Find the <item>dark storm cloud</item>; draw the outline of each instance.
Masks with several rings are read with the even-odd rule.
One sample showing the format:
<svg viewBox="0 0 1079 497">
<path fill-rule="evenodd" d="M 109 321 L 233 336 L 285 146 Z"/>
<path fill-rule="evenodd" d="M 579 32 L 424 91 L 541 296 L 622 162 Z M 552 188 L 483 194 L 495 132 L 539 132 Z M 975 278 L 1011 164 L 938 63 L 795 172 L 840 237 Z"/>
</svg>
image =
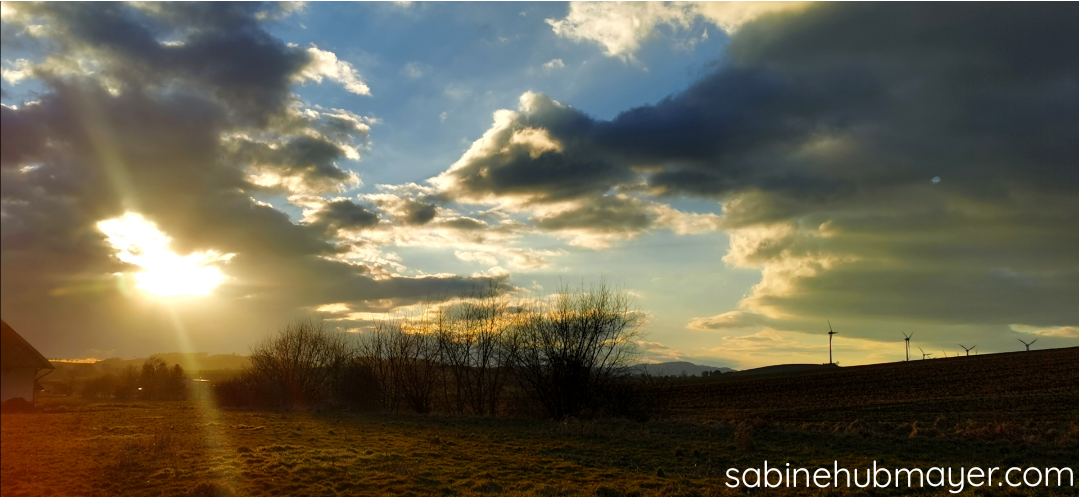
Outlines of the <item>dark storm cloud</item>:
<svg viewBox="0 0 1079 497">
<path fill-rule="evenodd" d="M 1079 323 L 1079 311 L 1065 302 L 1079 299 L 1076 227 L 1079 222 L 1079 66 L 1078 6 L 1071 4 L 817 4 L 799 12 L 766 15 L 739 28 L 718 68 L 684 91 L 602 122 L 541 95 L 523 95 L 519 112 L 496 114 L 495 125 L 451 168 L 432 182 L 459 198 L 508 200 L 527 203 L 573 199 L 589 207 L 533 221 L 550 229 L 610 230 L 612 223 L 647 224 L 645 213 L 625 217 L 605 204 L 613 191 L 713 198 L 721 202 L 732 241 L 728 264 L 763 269 L 763 280 L 743 303 L 751 311 L 824 317 L 827 313 L 959 323 L 1025 323 L 1047 326 Z"/>
<path fill-rule="evenodd" d="M 915 184 L 936 176 L 965 179 L 960 184 L 971 193 L 998 194 L 1017 185 L 1048 189 L 1075 188 L 1079 174 L 1072 165 L 1079 150 L 1074 116 L 1079 112 L 1079 71 L 1074 57 L 1079 41 L 1071 21 L 1079 11 L 1074 5 L 862 5 L 818 5 L 803 12 L 768 16 L 743 27 L 730 41 L 729 62 L 688 89 L 656 104 L 627 110 L 610 121 L 599 121 L 539 94 L 522 97 L 522 111 L 496 126 L 443 177 L 455 179 L 460 192 L 555 198 L 598 193 L 627 183 L 627 172 L 633 167 L 653 187 L 672 193 L 720 195 L 753 189 L 824 201 L 873 189 Z M 513 134 L 529 127 L 545 130 L 565 151 L 513 147 Z"/>
<path fill-rule="evenodd" d="M 263 122 L 287 102 L 291 80 L 310 60 L 309 54 L 297 47 L 290 47 L 263 30 L 257 18 L 259 14 L 276 7 L 256 2 L 222 3 L 177 3 L 146 4 L 135 8 L 128 4 L 113 3 L 101 4 L 61 3 L 33 4 L 20 7 L 24 13 L 50 26 L 59 51 L 91 54 L 121 81 L 131 85 L 188 83 L 208 88 L 215 97 L 228 102 L 229 109 L 239 117 Z"/>
<path fill-rule="evenodd" d="M 581 229 L 599 233 L 619 233 L 644 231 L 654 225 L 657 216 L 640 200 L 623 196 L 604 196 L 584 203 L 578 207 L 546 216 L 532 218 L 533 223 L 541 229 L 555 231 Z"/>
<path fill-rule="evenodd" d="M 200 304 L 217 310 L 192 317 L 194 336 L 234 350 L 306 308 L 334 301 L 381 309 L 430 297 L 461 294 L 491 278 L 405 278 L 373 265 L 344 260 L 350 245 L 334 238 L 337 231 L 367 228 L 379 222 L 377 214 L 350 201 L 329 201 L 310 223 L 295 223 L 285 213 L 250 197 L 266 189 L 250 175 L 269 172 L 281 177 L 288 193 L 342 189 L 354 178 L 334 162 L 355 152 L 351 145 L 365 142 L 367 126 L 358 116 L 335 109 L 299 113 L 290 89 L 311 57 L 307 50 L 287 46 L 267 33 L 257 20 L 278 7 L 252 4 L 16 4 L 17 18 L 48 26 L 41 44 L 53 50 L 35 64 L 32 74 L 43 87 L 36 101 L 2 108 L 2 303 L 5 320 L 40 330 L 48 340 L 39 347 L 57 354 L 76 354 L 111 342 L 131 345 L 130 354 L 177 346 L 156 327 L 175 325 L 173 321 L 149 316 L 136 300 L 126 297 L 114 274 L 135 269 L 119 261 L 95 224 L 128 212 L 138 212 L 172 239 L 171 249 L 181 254 L 211 249 L 234 257 L 220 268 L 230 279 L 214 293 L 233 305 Z M 76 70 L 66 62 L 90 60 L 93 71 Z M 5 17 L 5 55 L 10 27 Z"/>
<path fill-rule="evenodd" d="M 1079 225 L 1079 202 L 1076 197 L 1016 192 L 1004 201 L 973 200 L 953 191 L 925 187 L 883 192 L 875 199 L 853 198 L 826 206 L 792 203 L 776 209 L 762 208 L 767 212 L 801 212 L 786 223 L 743 223 L 732 232 L 732 250 L 725 260 L 735 265 L 765 269 L 765 279 L 744 303 L 753 309 L 808 316 L 839 315 L 970 324 L 1026 324 L 1049 327 L 1079 322 L 1079 311 L 1067 303 L 1079 296 L 1079 263 L 1072 248 L 1079 242 L 1079 235 L 1068 226 Z M 727 215 L 744 221 L 743 212 L 768 203 L 774 195 L 757 194 L 758 200 L 731 210 Z"/>
<path fill-rule="evenodd" d="M 36 120 L 29 118 L 25 112 L 21 113 L 4 105 L 0 110 L 0 136 L 3 140 L 0 150 L 0 167 L 18 165 L 28 158 L 39 154 L 43 145 L 39 128 L 40 124 Z"/>
<path fill-rule="evenodd" d="M 284 191 L 297 190 L 316 192 L 332 191 L 351 178 L 350 174 L 339 166 L 336 161 L 344 158 L 344 152 L 339 144 L 320 137 L 304 136 L 296 136 L 282 143 L 261 143 L 240 139 L 233 159 L 256 167 L 262 173 L 271 173 L 277 178 L 297 178 L 300 184 L 275 184 L 276 188 Z"/>
<path fill-rule="evenodd" d="M 1079 50 L 1079 38 L 1068 19 L 1079 13 L 1074 5 L 820 5 L 797 15 L 771 16 L 746 26 L 730 42 L 730 65 L 682 93 L 655 105 L 632 110 L 605 124 L 600 142 L 635 161 L 663 163 L 663 170 L 649 179 L 652 185 L 674 191 L 721 194 L 752 188 L 823 200 L 923 182 L 935 176 L 947 177 L 969 194 L 998 196 L 1017 186 L 1053 190 L 1075 188 L 1079 175 L 1071 165 L 1078 152 L 1075 116 L 1079 106 L 1079 67 L 1069 54 Z"/>
<path fill-rule="evenodd" d="M 452 168 L 434 180 L 450 195 L 462 199 L 482 199 L 487 196 L 513 197 L 525 202 L 553 202 L 600 194 L 621 183 L 632 179 L 631 171 L 611 161 L 596 148 L 590 138 L 595 122 L 580 111 L 553 101 L 545 95 L 528 93 L 521 97 L 520 112 L 501 111 L 496 116 L 496 123 Z"/>
<path fill-rule="evenodd" d="M 422 225 L 427 223 L 434 219 L 437 213 L 437 206 L 416 201 L 410 199 L 404 204 L 405 220 L 408 224 L 417 225 Z"/>
<path fill-rule="evenodd" d="M 313 215 L 312 225 L 323 227 L 332 234 L 342 229 L 355 230 L 373 227 L 379 223 L 379 218 L 378 214 L 349 200 L 336 200 L 328 203 Z"/>
</svg>

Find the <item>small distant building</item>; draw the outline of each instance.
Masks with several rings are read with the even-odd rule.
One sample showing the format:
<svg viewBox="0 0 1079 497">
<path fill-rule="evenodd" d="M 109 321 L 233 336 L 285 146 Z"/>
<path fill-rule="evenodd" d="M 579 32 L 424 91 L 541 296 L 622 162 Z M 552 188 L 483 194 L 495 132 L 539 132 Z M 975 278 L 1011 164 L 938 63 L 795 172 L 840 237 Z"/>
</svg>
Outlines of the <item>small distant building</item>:
<svg viewBox="0 0 1079 497">
<path fill-rule="evenodd" d="M 2 331 L 0 338 L 0 391 L 0 402 L 15 398 L 22 398 L 33 403 L 36 396 L 36 381 L 41 370 L 53 370 L 54 366 L 39 352 L 6 323 L 0 320 Z"/>
</svg>

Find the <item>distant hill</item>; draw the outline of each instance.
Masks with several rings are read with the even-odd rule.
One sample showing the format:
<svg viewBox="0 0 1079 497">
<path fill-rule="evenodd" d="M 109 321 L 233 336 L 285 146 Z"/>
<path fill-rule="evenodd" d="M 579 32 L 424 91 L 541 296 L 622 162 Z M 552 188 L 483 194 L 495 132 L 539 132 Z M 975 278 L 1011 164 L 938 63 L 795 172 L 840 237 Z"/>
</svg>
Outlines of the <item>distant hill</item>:
<svg viewBox="0 0 1079 497">
<path fill-rule="evenodd" d="M 737 371 L 738 376 L 764 374 L 797 373 L 817 371 L 824 371 L 836 369 L 840 366 L 833 364 L 782 364 L 762 367 L 746 370 Z"/>
<path fill-rule="evenodd" d="M 962 423 L 984 422 L 988 426 L 1023 426 L 1029 422 L 1049 422 L 1063 427 L 1074 426 L 1079 404 L 1079 347 L 1026 351 L 843 367 L 811 364 L 781 365 L 721 375 L 717 378 L 691 382 L 677 382 L 671 408 L 673 414 L 700 419 L 723 420 L 759 419 L 770 422 L 786 422 L 800 427 L 804 423 L 877 423 L 888 422 L 897 431 L 901 425 L 910 434 L 910 424 L 917 421 L 930 429 L 945 418 L 954 431 Z"/>
<path fill-rule="evenodd" d="M 249 358 L 245 356 L 233 354 L 223 354 L 209 355 L 205 353 L 161 353 L 150 356 L 161 359 L 170 364 L 176 363 L 181 365 L 185 370 L 193 371 L 224 370 L 241 369 L 249 364 Z M 145 361 L 140 359 L 139 362 Z"/>
<path fill-rule="evenodd" d="M 249 357 L 232 354 L 223 354 L 211 355 L 204 353 L 158 353 L 149 358 L 160 358 L 170 365 L 178 364 L 190 374 L 196 374 L 213 371 L 238 371 L 249 363 Z M 124 359 L 114 358 L 95 361 L 85 360 L 54 360 L 56 378 L 77 378 L 90 377 L 106 374 L 118 374 L 130 365 L 139 369 L 148 358 Z"/>
<path fill-rule="evenodd" d="M 644 373 L 656 376 L 680 376 L 684 374 L 687 376 L 699 376 L 702 372 L 720 371 L 724 373 L 734 372 L 732 368 L 698 365 L 683 361 L 652 364 L 639 364 L 634 367 Z"/>
</svg>

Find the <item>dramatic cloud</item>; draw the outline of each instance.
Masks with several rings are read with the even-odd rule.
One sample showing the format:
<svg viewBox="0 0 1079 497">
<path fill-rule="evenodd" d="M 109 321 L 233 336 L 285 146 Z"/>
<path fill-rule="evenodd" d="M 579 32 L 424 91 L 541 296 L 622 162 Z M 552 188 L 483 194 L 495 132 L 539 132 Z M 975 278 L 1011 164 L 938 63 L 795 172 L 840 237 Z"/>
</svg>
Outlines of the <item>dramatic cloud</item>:
<svg viewBox="0 0 1079 497">
<path fill-rule="evenodd" d="M 500 110 L 495 113 L 493 126 L 449 169 L 430 181 L 444 197 L 465 203 L 494 204 L 511 211 L 529 212 L 534 227 L 570 238 L 574 245 L 591 248 L 606 248 L 614 241 L 630 239 L 654 229 L 667 228 L 679 234 L 699 233 L 717 229 L 720 223 L 715 215 L 683 213 L 667 205 L 620 192 L 620 188 L 631 192 L 638 187 L 638 175 L 627 161 L 614 155 L 594 138 L 599 123 L 577 110 L 552 100 L 545 95 L 528 92 L 521 96 L 518 111 Z"/>
<path fill-rule="evenodd" d="M 609 161 L 589 143 L 578 140 L 569 142 L 562 140 L 563 136 L 574 137 L 588 133 L 594 121 L 575 109 L 552 100 L 545 95 L 528 92 L 521 96 L 519 111 L 501 110 L 495 113 L 493 126 L 447 171 L 432 180 L 433 184 L 460 200 L 481 203 L 508 199 L 520 204 L 550 202 L 601 194 L 620 182 L 631 179 L 631 171 Z"/>
<path fill-rule="evenodd" d="M 360 64 L 353 46 L 336 53 L 339 36 L 290 45 L 270 34 L 268 26 L 295 21 L 298 5 L 250 3 L 4 3 L 0 167 L 3 314 L 10 323 L 32 323 L 64 354 L 93 348 L 174 349 L 178 337 L 216 349 L 241 350 L 254 336 L 301 312 L 328 312 L 348 328 L 433 296 L 452 296 L 523 272 L 542 283 L 578 263 L 605 259 L 594 251 L 625 247 L 664 261 L 662 270 L 694 272 L 743 285 L 718 297 L 715 310 L 692 303 L 654 311 L 662 339 L 711 340 L 722 347 L 667 345 L 670 357 L 755 357 L 747 362 L 811 359 L 830 318 L 850 345 L 837 351 L 860 362 L 886 357 L 872 347 L 912 329 L 940 350 L 960 336 L 986 350 L 1036 335 L 1042 345 L 1074 344 L 1079 317 L 1079 180 L 1079 42 L 1075 4 L 573 3 L 564 19 L 517 19 L 554 32 L 506 78 L 491 78 L 521 47 L 497 46 L 508 55 L 475 70 L 488 84 L 433 76 L 455 74 L 436 52 Z M 668 36 L 686 48 L 722 29 L 714 65 L 667 98 L 601 120 L 579 109 L 609 109 L 615 81 L 590 71 L 564 71 L 566 40 L 598 44 L 609 55 L 635 64 L 652 56 L 641 48 L 651 37 Z M 200 273 L 213 285 L 210 297 L 148 298 L 138 274 Z M 718 231 L 730 245 L 724 256 L 665 238 Z M 539 91 L 571 77 L 572 95 L 606 94 L 604 103 L 557 101 Z M 476 108 L 493 109 L 508 94 L 521 95 L 515 108 L 496 111 L 487 132 L 474 132 Z M 108 221 L 137 217 L 146 240 L 131 246 Z M 415 183 L 364 186 L 360 176 L 367 164 L 380 167 L 378 181 Z M 456 159 L 446 159 L 463 136 L 474 141 Z M 442 262 L 468 268 L 459 276 L 440 273 Z M 380 140 L 393 134 L 421 133 L 419 140 Z M 172 265 L 139 258 L 143 246 Z M 377 104 L 386 123 L 369 115 L 364 102 Z M 655 82 L 627 91 L 662 92 Z M 623 267 L 613 263 L 589 266 L 585 272 Z M 761 279 L 749 289 L 745 270 Z"/>
<path fill-rule="evenodd" d="M 587 229 L 587 233 L 629 234 L 658 225 L 645 206 L 655 198 L 690 196 L 719 200 L 725 215 L 713 221 L 732 236 L 728 265 L 762 270 L 763 279 L 741 303 L 744 310 L 774 319 L 823 319 L 829 315 L 951 325 L 982 325 L 1002 329 L 1015 322 L 1041 327 L 1075 326 L 1079 317 L 1079 261 L 1072 247 L 1079 246 L 1079 139 L 1079 62 L 1069 54 L 1079 51 L 1079 37 L 1071 22 L 1079 12 L 1074 6 L 859 4 L 824 4 L 745 18 L 731 36 L 726 64 L 681 93 L 602 122 L 540 94 L 524 94 L 518 111 L 499 111 L 493 127 L 433 183 L 457 199 L 530 208 L 537 228 L 554 231 Z M 642 36 L 659 23 L 681 26 L 698 7 L 678 4 L 574 4 L 567 20 L 551 22 L 562 35 L 603 41 L 611 55 L 631 55 Z M 725 327 L 731 315 L 694 321 L 696 328 Z M 634 17 L 648 20 L 629 35 L 620 27 Z M 610 24 L 581 22 L 588 12 Z"/>
<path fill-rule="evenodd" d="M 181 4 L 4 4 L 5 53 L 12 31 L 39 44 L 38 54 L 7 68 L 5 81 L 41 85 L 34 101 L 2 107 L 2 259 L 4 318 L 41 329 L 49 349 L 72 354 L 105 343 L 126 343 L 135 348 L 176 349 L 176 334 L 189 332 L 202 343 L 235 350 L 308 307 L 341 301 L 358 310 L 406 304 L 438 295 L 454 295 L 491 280 L 449 276 L 401 276 L 395 262 L 353 238 L 379 225 L 379 213 L 347 199 L 318 197 L 324 193 L 341 193 L 359 184 L 358 175 L 340 163 L 358 159 L 373 120 L 344 110 L 303 105 L 291 92 L 296 82 L 334 80 L 352 93 L 370 93 L 352 67 L 329 52 L 286 45 L 266 32 L 260 23 L 288 14 L 288 5 L 187 3 Z M 172 302 L 182 320 L 144 310 L 148 300 L 131 294 L 132 287 L 167 295 L 204 272 L 215 286 L 213 298 Z M 307 211 L 303 222 L 252 196 L 281 193 Z M 417 208 L 411 213 L 411 222 L 430 222 L 429 209 Z M 137 229 L 124 231 L 119 220 L 138 218 Z M 205 293 L 214 286 L 201 283 L 185 294 Z M 146 239 L 134 246 L 129 231 Z M 175 284 L 150 279 L 173 278 Z M 132 286 L 126 274 L 139 278 Z"/>
</svg>

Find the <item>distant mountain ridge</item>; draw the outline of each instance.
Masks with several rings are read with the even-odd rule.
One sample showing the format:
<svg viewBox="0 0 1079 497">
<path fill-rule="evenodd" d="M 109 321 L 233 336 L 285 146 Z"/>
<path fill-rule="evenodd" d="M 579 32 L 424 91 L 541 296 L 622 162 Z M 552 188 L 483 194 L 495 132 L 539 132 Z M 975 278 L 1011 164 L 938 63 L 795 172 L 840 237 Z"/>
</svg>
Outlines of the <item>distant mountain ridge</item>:
<svg viewBox="0 0 1079 497">
<path fill-rule="evenodd" d="M 720 371 L 724 373 L 734 372 L 735 370 L 725 367 L 718 367 L 699 365 L 684 361 L 678 361 L 674 362 L 670 362 L 651 364 L 639 364 L 633 367 L 644 373 L 656 376 L 680 376 L 684 373 L 687 376 L 699 376 L 704 372 Z"/>
</svg>

